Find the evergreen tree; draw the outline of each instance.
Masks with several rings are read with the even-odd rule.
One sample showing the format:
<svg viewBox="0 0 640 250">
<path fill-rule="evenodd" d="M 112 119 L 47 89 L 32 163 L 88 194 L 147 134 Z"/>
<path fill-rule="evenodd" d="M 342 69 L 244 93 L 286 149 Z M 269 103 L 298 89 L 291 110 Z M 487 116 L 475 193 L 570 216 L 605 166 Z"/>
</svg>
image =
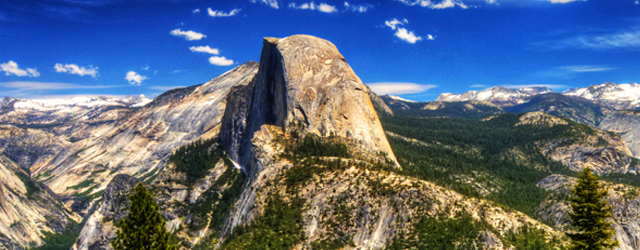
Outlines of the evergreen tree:
<svg viewBox="0 0 640 250">
<path fill-rule="evenodd" d="M 607 201 L 603 200 L 608 190 L 601 187 L 597 177 L 591 171 L 589 167 L 586 167 L 579 176 L 578 181 L 571 192 L 570 202 L 572 209 L 569 215 L 572 221 L 576 233 L 567 233 L 572 241 L 571 249 L 582 250 L 593 250 L 610 249 L 618 245 L 617 241 L 612 240 L 615 231 L 611 229 L 611 223 L 606 220 L 612 217 L 612 207 L 607 204 Z"/>
<path fill-rule="evenodd" d="M 158 208 L 152 196 L 141 182 L 134 189 L 133 194 L 129 197 L 131 201 L 130 213 L 124 219 L 120 221 L 118 226 L 117 237 L 111 241 L 112 246 L 117 250 L 174 250 L 176 247 L 169 243 L 170 234 L 165 227 L 166 223 L 158 211 Z"/>
</svg>

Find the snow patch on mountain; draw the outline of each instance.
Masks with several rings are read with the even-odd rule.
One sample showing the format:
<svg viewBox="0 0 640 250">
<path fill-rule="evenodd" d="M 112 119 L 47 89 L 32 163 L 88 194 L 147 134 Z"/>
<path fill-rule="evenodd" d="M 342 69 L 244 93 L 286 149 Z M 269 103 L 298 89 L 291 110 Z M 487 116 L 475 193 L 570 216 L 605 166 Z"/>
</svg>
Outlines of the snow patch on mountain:
<svg viewBox="0 0 640 250">
<path fill-rule="evenodd" d="M 583 88 L 575 88 L 564 91 L 562 94 L 572 96 L 577 96 L 603 104 L 617 110 L 630 109 L 635 109 L 640 107 L 640 84 L 636 83 L 622 84 L 618 84 L 611 82 L 607 82 L 599 85 L 593 85 Z"/>
<path fill-rule="evenodd" d="M 554 91 L 546 87 L 527 87 L 519 89 L 514 89 L 497 86 L 481 91 L 469 91 L 462 94 L 443 93 L 435 100 L 438 101 L 450 102 L 469 101 L 482 101 L 491 103 L 502 107 L 515 105 L 525 103 L 528 97 L 535 95 L 553 92 Z"/>
</svg>

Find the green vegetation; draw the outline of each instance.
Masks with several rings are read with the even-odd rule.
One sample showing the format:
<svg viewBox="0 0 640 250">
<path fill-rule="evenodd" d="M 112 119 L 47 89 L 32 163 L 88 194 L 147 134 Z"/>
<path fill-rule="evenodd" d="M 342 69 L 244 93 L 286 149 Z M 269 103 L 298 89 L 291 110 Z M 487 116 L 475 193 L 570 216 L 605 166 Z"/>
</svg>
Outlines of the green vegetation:
<svg viewBox="0 0 640 250">
<path fill-rule="evenodd" d="M 266 249 L 279 250 L 290 249 L 303 240 L 302 229 L 302 207 L 304 203 L 304 199 L 295 198 L 288 202 L 282 199 L 278 193 L 270 198 L 265 208 L 263 215 L 256 218 L 249 225 L 236 227 L 231 235 L 222 245 L 220 249 L 228 249 L 259 250 Z"/>
<path fill-rule="evenodd" d="M 242 192 L 242 187 L 244 186 L 246 177 L 242 171 L 235 168 L 231 162 L 225 162 L 226 167 L 225 171 L 208 190 L 203 193 L 200 200 L 188 208 L 192 217 L 188 226 L 190 230 L 197 231 L 207 226 L 214 232 L 214 237 L 217 237 L 222 228 L 224 222 L 233 206 Z"/>
<path fill-rule="evenodd" d="M 468 213 L 460 212 L 455 218 L 451 218 L 444 216 L 422 216 L 418 222 L 414 224 L 414 228 L 408 235 L 397 235 L 386 249 L 393 250 L 418 249 L 441 249 L 445 250 L 464 249 L 484 249 L 482 245 L 474 243 L 479 242 L 479 235 L 481 231 L 485 230 L 487 226 L 484 223 L 475 221 Z"/>
<path fill-rule="evenodd" d="M 224 156 L 224 151 L 217 146 L 217 139 L 209 139 L 207 140 L 198 140 L 190 144 L 177 148 L 169 157 L 169 161 L 175 164 L 178 170 L 186 173 L 191 182 L 203 177 L 207 174 L 208 170 L 214 167 L 217 162 Z"/>
<path fill-rule="evenodd" d="M 539 229 L 532 228 L 525 226 L 519 229 L 517 233 L 510 233 L 505 240 L 510 243 L 518 250 L 548 250 L 563 249 L 560 240 L 555 238 L 550 241 L 547 240 L 543 231 Z"/>
<path fill-rule="evenodd" d="M 614 231 L 610 222 L 606 220 L 612 218 L 612 207 L 607 204 L 607 201 L 603 200 L 607 193 L 606 189 L 602 188 L 597 178 L 591 171 L 588 166 L 580 173 L 577 183 L 571 191 L 571 195 L 569 200 L 572 209 L 569 214 L 575 233 L 567 233 L 572 241 L 571 249 L 578 250 L 592 250 L 611 249 L 620 244 L 613 240 Z"/>
<path fill-rule="evenodd" d="M 477 119 L 488 117 L 493 115 L 505 113 L 505 111 L 498 107 L 484 104 L 477 102 L 409 102 L 399 101 L 385 96 L 381 97 L 392 110 L 396 114 L 407 116 L 426 118 L 430 117 L 434 118 L 439 117 Z M 435 109 L 424 108 L 429 105 L 434 105 Z"/>
<path fill-rule="evenodd" d="M 141 182 L 134 189 L 133 194 L 129 197 L 131 201 L 130 211 L 125 218 L 118 222 L 118 229 L 116 238 L 111 241 L 113 248 L 117 250 L 134 249 L 163 250 L 172 250 L 176 248 L 169 241 L 171 234 L 165 228 L 166 221 L 161 216 L 151 194 Z"/>
<path fill-rule="evenodd" d="M 34 198 L 36 193 L 41 191 L 41 190 L 39 186 L 36 181 L 35 181 L 25 173 L 19 170 L 14 172 L 17 177 L 22 181 L 25 187 L 27 192 L 26 195 L 28 199 L 32 199 Z"/>
<path fill-rule="evenodd" d="M 296 138 L 297 140 L 293 143 L 287 144 L 286 152 L 288 157 L 306 158 L 313 157 L 330 156 L 347 158 L 351 156 L 348 151 L 347 146 L 336 137 L 321 138 L 313 134 L 308 134 L 301 138 Z"/>
<path fill-rule="evenodd" d="M 486 121 L 448 118 L 426 119 L 396 115 L 392 117 L 381 115 L 381 120 L 385 129 L 400 135 L 422 141 L 432 146 L 423 146 L 395 137 L 388 137 L 389 141 L 403 169 L 404 174 L 430 181 L 457 191 L 468 196 L 479 197 L 483 196 L 470 184 L 486 185 L 496 185 L 495 181 L 477 176 L 491 176 L 500 180 L 498 190 L 482 197 L 535 217 L 535 210 L 547 195 L 547 191 L 535 185 L 543 178 L 553 173 L 574 174 L 558 162 L 552 161 L 537 150 L 535 142 L 565 138 L 573 138 L 593 131 L 587 126 L 575 126 L 578 124 L 547 126 L 521 125 L 516 126 L 521 115 L 503 114 Z M 460 181 L 460 176 L 475 176 L 471 183 Z M 475 173 L 485 173 L 480 175 Z"/>
<path fill-rule="evenodd" d="M 93 179 L 88 179 L 78 184 L 73 186 L 67 187 L 67 191 L 69 189 L 78 190 L 83 189 L 88 187 L 94 183 Z"/>
<path fill-rule="evenodd" d="M 64 231 L 60 233 L 42 232 L 44 234 L 43 243 L 44 244 L 38 247 L 31 248 L 31 250 L 66 250 L 70 249 L 75 242 L 80 232 L 81 228 L 80 224 L 77 223 L 72 220 L 70 220 L 66 227 Z"/>
</svg>

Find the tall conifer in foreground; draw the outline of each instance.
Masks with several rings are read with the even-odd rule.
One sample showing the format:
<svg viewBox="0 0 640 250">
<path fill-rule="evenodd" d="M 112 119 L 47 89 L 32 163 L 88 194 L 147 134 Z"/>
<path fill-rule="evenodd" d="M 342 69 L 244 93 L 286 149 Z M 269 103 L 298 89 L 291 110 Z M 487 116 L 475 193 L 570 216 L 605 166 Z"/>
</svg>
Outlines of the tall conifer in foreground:
<svg viewBox="0 0 640 250">
<path fill-rule="evenodd" d="M 116 238 L 111 241 L 111 245 L 117 250 L 173 250 L 176 248 L 169 243 L 170 234 L 165 227 L 166 223 L 158 211 L 158 208 L 152 196 L 141 182 L 134 189 L 133 194 L 129 197 L 131 201 L 130 211 L 124 219 L 119 222 L 119 228 L 116 234 Z"/>
<path fill-rule="evenodd" d="M 593 250 L 610 249 L 618 245 L 618 242 L 613 240 L 614 231 L 611 227 L 611 223 L 606 220 L 612 217 L 612 208 L 603 198 L 607 195 L 607 190 L 602 188 L 597 178 L 592 172 L 588 166 L 580 174 L 577 182 L 571 192 L 570 202 L 572 210 L 569 215 L 572 221 L 572 225 L 577 232 L 568 234 L 572 241 L 570 249 L 581 250 Z"/>
</svg>

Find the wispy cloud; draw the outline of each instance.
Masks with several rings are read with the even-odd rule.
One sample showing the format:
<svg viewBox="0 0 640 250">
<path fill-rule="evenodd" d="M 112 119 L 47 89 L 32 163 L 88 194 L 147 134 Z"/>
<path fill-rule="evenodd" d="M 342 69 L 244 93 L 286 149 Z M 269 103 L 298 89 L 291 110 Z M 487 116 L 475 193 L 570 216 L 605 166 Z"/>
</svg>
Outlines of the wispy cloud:
<svg viewBox="0 0 640 250">
<path fill-rule="evenodd" d="M 143 82 L 142 81 L 149 79 L 148 77 L 141 75 L 133 71 L 129 71 L 126 75 L 125 78 L 130 84 L 135 85 L 139 85 Z"/>
<path fill-rule="evenodd" d="M 90 68 L 81 67 L 75 64 L 67 64 L 55 63 L 54 68 L 57 72 L 62 73 L 75 74 L 80 76 L 89 75 L 95 78 L 98 76 L 98 67 L 88 66 Z"/>
<path fill-rule="evenodd" d="M 532 45 L 547 47 L 551 49 L 592 49 L 596 50 L 619 49 L 640 49 L 640 27 L 637 27 L 633 30 L 615 33 L 596 35 L 583 35 L 552 41 L 547 41 L 535 43 Z"/>
<path fill-rule="evenodd" d="M 277 0 L 250 0 L 251 3 L 256 3 L 261 2 L 259 3 L 265 4 L 275 9 L 279 9 L 279 4 Z"/>
<path fill-rule="evenodd" d="M 210 8 L 208 8 L 207 11 L 208 11 L 208 15 L 212 17 L 229 17 L 237 15 L 241 10 L 242 9 L 234 9 L 229 12 L 225 12 L 217 10 L 213 10 Z"/>
<path fill-rule="evenodd" d="M 213 56 L 209 58 L 210 65 L 211 64 L 219 66 L 228 66 L 234 64 L 234 61 L 230 59 L 225 58 L 224 56 L 222 57 L 217 56 Z"/>
<path fill-rule="evenodd" d="M 566 66 L 556 67 L 549 69 L 536 72 L 535 75 L 538 77 L 545 78 L 568 79 L 573 78 L 580 74 L 609 71 L 615 70 L 618 68 L 614 68 L 600 65 L 572 65 Z"/>
<path fill-rule="evenodd" d="M 347 2 L 344 2 L 344 7 L 347 9 L 344 11 L 351 11 L 355 12 L 364 13 L 373 8 L 374 8 L 374 5 L 368 4 L 358 5 L 360 4 L 351 4 Z"/>
<path fill-rule="evenodd" d="M 565 89 L 569 87 L 568 85 L 554 84 L 524 84 L 520 85 L 501 85 L 502 87 L 514 89 L 528 88 L 537 87 L 546 87 L 552 89 Z"/>
<path fill-rule="evenodd" d="M 408 83 L 400 82 L 382 82 L 378 83 L 369 83 L 367 84 L 375 93 L 379 95 L 392 94 L 396 95 L 407 94 L 414 94 L 421 93 L 430 89 L 438 87 L 437 85 L 425 84 Z"/>
<path fill-rule="evenodd" d="M 605 67 L 596 65 L 574 65 L 576 66 L 571 66 L 559 67 L 558 69 L 574 73 L 575 73 L 598 72 L 615 70 L 616 68 Z"/>
<path fill-rule="evenodd" d="M 204 34 L 189 30 L 190 31 L 183 31 L 180 29 L 175 29 L 170 32 L 171 35 L 178 37 L 184 37 L 185 39 L 190 41 L 195 40 L 202 40 L 200 39 L 207 37 Z"/>
<path fill-rule="evenodd" d="M 153 86 L 149 87 L 150 89 L 162 91 L 166 91 L 174 89 L 189 87 L 187 86 L 176 85 L 172 86 Z"/>
<path fill-rule="evenodd" d="M 72 83 L 45 82 L 21 81 L 14 81 L 12 82 L 0 82 L 0 87 L 25 90 L 57 90 L 80 89 L 101 89 L 122 87 L 122 85 L 84 85 Z"/>
<path fill-rule="evenodd" d="M 313 2 L 305 3 L 298 5 L 294 3 L 289 3 L 289 8 L 295 9 L 308 10 L 317 10 L 321 12 L 328 13 L 338 12 L 335 6 L 324 3 L 316 4 L 312 1 Z"/>
<path fill-rule="evenodd" d="M 463 9 L 467 9 L 469 7 L 462 2 L 463 1 L 457 0 L 444 0 L 440 1 L 434 0 L 435 1 L 429 0 L 396 0 L 408 6 L 419 6 L 434 9 L 441 9 L 452 8 L 456 6 L 457 6 Z"/>
<path fill-rule="evenodd" d="M 554 4 L 561 4 L 573 2 L 580 1 L 587 1 L 585 0 L 544 0 Z"/>
<path fill-rule="evenodd" d="M 193 46 L 189 48 L 192 52 L 197 52 L 206 53 L 210 54 L 217 55 L 220 53 L 218 48 L 211 48 L 211 47 L 207 45 L 208 46 Z"/>
<path fill-rule="evenodd" d="M 197 14 L 195 13 L 200 13 L 200 9 L 198 8 L 193 10 L 192 9 L 192 13 Z"/>
<path fill-rule="evenodd" d="M 6 73 L 4 74 L 8 76 L 11 75 L 15 75 L 20 77 L 24 76 L 33 77 L 39 77 L 40 73 L 34 68 L 32 68 L 20 69 L 18 64 L 15 62 L 11 60 L 8 61 L 8 62 L 0 64 L 0 69 Z"/>
<path fill-rule="evenodd" d="M 391 20 L 385 21 L 385 25 L 396 31 L 394 35 L 402 40 L 412 44 L 414 44 L 418 41 L 422 40 L 424 39 L 420 36 L 416 35 L 413 31 L 409 31 L 405 28 L 400 27 L 398 26 L 404 25 L 408 23 L 408 19 L 404 19 L 401 21 L 395 18 Z M 427 38 L 428 40 L 432 40 L 435 38 L 431 35 L 428 35 Z"/>
<path fill-rule="evenodd" d="M 475 85 L 471 85 L 470 88 L 485 88 L 488 86 L 484 84 L 473 84 Z"/>
<path fill-rule="evenodd" d="M 0 82 L 0 96 L 7 96 L 25 98 L 37 98 L 42 99 L 43 96 L 59 93 L 58 91 L 67 91 L 71 90 L 73 91 L 82 90 L 97 89 L 120 88 L 126 87 L 128 85 L 86 85 L 71 83 L 49 82 L 18 81 L 17 81 L 11 82 Z"/>
</svg>

